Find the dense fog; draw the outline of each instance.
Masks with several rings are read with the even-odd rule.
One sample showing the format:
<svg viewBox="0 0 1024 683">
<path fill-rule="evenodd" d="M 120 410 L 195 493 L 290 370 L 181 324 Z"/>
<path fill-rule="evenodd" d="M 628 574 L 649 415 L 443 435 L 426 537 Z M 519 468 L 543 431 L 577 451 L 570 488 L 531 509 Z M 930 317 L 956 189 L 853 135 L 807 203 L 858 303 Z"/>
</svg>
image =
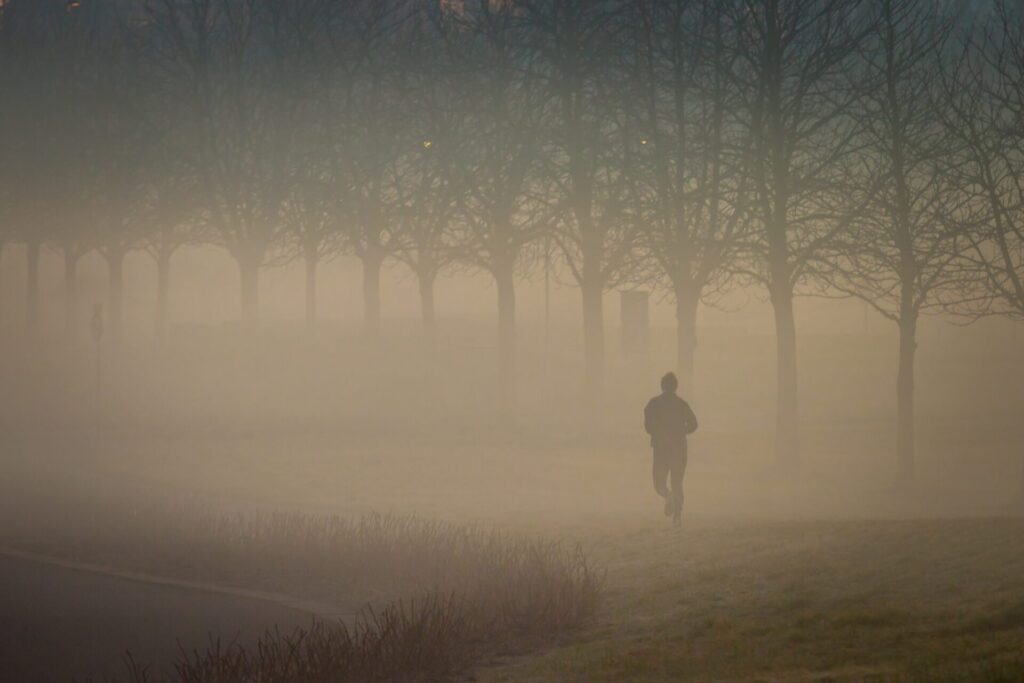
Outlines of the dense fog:
<svg viewBox="0 0 1024 683">
<path fill-rule="evenodd" d="M 0 680 L 44 681 L 97 674 L 147 682 L 464 680 L 476 672 L 482 681 L 765 680 L 1007 681 L 1024 679 L 1024 554 L 1020 546 L 1024 482 L 1024 15 L 1011 0 L 0 0 L 0 583 L 15 588 L 0 593 Z"/>
</svg>

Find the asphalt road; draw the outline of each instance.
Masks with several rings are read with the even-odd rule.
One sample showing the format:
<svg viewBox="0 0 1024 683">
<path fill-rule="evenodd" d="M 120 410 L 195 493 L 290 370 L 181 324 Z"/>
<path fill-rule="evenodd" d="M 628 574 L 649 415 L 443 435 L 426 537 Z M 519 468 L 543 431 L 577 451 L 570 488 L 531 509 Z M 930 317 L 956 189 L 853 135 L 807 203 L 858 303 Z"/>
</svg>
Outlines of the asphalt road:
<svg viewBox="0 0 1024 683">
<path fill-rule="evenodd" d="M 205 648 L 212 636 L 226 642 L 251 643 L 267 630 L 277 626 L 284 630 L 310 624 L 310 614 L 266 601 L 142 582 L 14 558 L 0 557 L 0 681 L 21 683 L 102 680 L 106 677 L 124 677 L 123 655 L 130 650 L 137 662 L 153 663 L 156 668 L 165 667 L 175 660 L 180 649 Z"/>
</svg>

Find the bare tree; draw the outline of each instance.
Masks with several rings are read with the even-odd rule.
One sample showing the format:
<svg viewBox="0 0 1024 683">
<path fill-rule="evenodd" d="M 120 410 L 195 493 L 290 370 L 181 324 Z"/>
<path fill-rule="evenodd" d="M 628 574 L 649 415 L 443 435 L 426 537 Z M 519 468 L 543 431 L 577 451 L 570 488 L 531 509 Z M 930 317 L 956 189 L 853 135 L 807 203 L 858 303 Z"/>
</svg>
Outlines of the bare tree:
<svg viewBox="0 0 1024 683">
<path fill-rule="evenodd" d="M 605 365 L 603 293 L 625 281 L 633 270 L 639 231 L 639 218 L 629 211 L 629 198 L 636 188 L 628 168 L 640 142 L 624 108 L 621 76 L 626 24 L 625 4 L 617 0 L 539 0 L 524 0 L 523 5 L 539 57 L 534 73 L 548 91 L 547 122 L 552 148 L 546 158 L 558 191 L 552 202 L 559 209 L 560 226 L 555 235 L 569 272 L 582 291 L 585 367 L 589 401 L 597 412 L 603 402 Z"/>
<path fill-rule="evenodd" d="M 78 312 L 79 304 L 78 281 L 78 265 L 82 257 L 91 250 L 88 242 L 84 240 L 81 231 L 81 225 L 67 221 L 61 221 L 56 234 L 53 238 L 56 250 L 61 254 L 63 262 L 64 280 L 63 284 L 64 294 L 64 333 L 67 340 L 72 340 L 78 335 Z"/>
<path fill-rule="evenodd" d="M 86 93 L 77 115 L 87 122 L 83 144 L 85 178 L 91 179 L 85 188 L 86 217 L 95 246 L 107 262 L 109 277 L 108 316 L 111 338 L 120 341 L 123 333 L 124 262 L 126 254 L 140 246 L 148 226 L 143 212 L 144 180 L 154 136 L 146 118 L 145 72 L 141 68 L 134 34 L 126 23 L 127 16 L 112 15 L 93 18 L 90 56 L 91 68 L 80 77 Z"/>
<path fill-rule="evenodd" d="M 728 77 L 731 68 L 726 18 L 719 5 L 683 0 L 640 0 L 632 5 L 636 52 L 631 78 L 637 93 L 640 147 L 636 152 L 643 170 L 644 222 L 644 244 L 657 266 L 652 281 L 665 284 L 675 299 L 677 326 L 677 368 L 684 386 L 692 387 L 695 349 L 697 345 L 696 314 L 702 299 L 721 290 L 729 280 L 728 264 L 746 219 L 747 178 L 742 167 L 743 142 L 730 115 L 734 102 Z"/>
<path fill-rule="evenodd" d="M 953 302 L 953 309 L 973 316 L 1002 315 L 1024 320 L 1024 146 L 1024 14 L 1016 3 L 998 2 L 989 21 L 975 30 L 965 42 L 961 53 L 946 75 L 946 96 L 950 104 L 946 121 L 949 132 L 962 144 L 962 155 L 950 170 L 957 173 L 961 190 L 969 193 L 972 206 L 977 210 L 977 228 L 972 233 L 969 265 L 962 280 L 966 296 Z"/>
<path fill-rule="evenodd" d="M 526 247 L 541 234 L 548 209 L 539 167 L 542 148 L 541 125 L 545 95 L 540 83 L 529 74 L 535 56 L 528 42 L 529 26 L 523 22 L 519 7 L 507 2 L 500 5 L 482 0 L 462 15 L 450 17 L 449 62 L 462 65 L 470 113 L 464 124 L 460 158 L 463 171 L 458 177 L 458 248 L 467 263 L 493 276 L 497 295 L 499 379 L 500 400 L 509 409 L 515 400 L 516 322 L 515 276 L 527 266 L 524 260 Z"/>
<path fill-rule="evenodd" d="M 168 165 L 148 177 L 146 185 L 142 192 L 139 220 L 144 222 L 146 229 L 142 244 L 143 249 L 152 257 L 157 269 L 157 292 L 154 325 L 155 338 L 158 344 L 166 342 L 168 323 L 168 306 L 170 293 L 173 255 L 183 246 L 200 241 L 207 220 L 201 202 L 196 199 L 200 194 L 195 179 L 184 166 L 165 160 Z"/>
<path fill-rule="evenodd" d="M 9 158 L 21 160 L 17 168 L 7 167 L 6 185 L 8 201 L 6 218 L 11 224 L 7 238 L 26 244 L 26 330 L 31 337 L 39 332 L 39 265 L 42 247 L 60 221 L 61 192 L 72 166 L 69 153 L 77 147 L 69 133 L 71 121 L 68 93 L 72 91 L 74 63 L 71 59 L 79 52 L 74 30 L 75 20 L 57 0 L 46 1 L 17 0 L 3 4 L 0 34 L 5 77 L 4 128 Z"/>
<path fill-rule="evenodd" d="M 11 195 L 15 176 L 10 164 L 0 164 L 0 279 L 3 272 L 3 256 L 4 248 L 9 240 L 10 222 L 13 216 L 13 203 Z M 13 92 L 15 80 L 8 58 L 3 9 L 0 9 L 0 88 L 7 92 Z M 0 108 L 0 157 L 9 158 L 14 146 L 12 134 L 16 117 L 12 115 L 11 108 Z M 3 290 L 0 286 L 0 329 L 2 329 L 4 310 L 2 304 Z"/>
<path fill-rule="evenodd" d="M 968 235 L 970 245 L 960 283 L 960 295 L 950 303 L 950 310 L 973 317 L 997 315 L 1024 320 L 1024 12 L 1017 2 L 996 2 L 988 21 L 972 28 L 963 43 L 960 55 L 948 70 L 945 79 L 948 116 L 946 120 L 948 132 L 960 143 L 959 154 L 949 168 L 971 208 L 974 227 Z M 1024 496 L 1024 465 L 1021 461 L 1021 491 Z"/>
<path fill-rule="evenodd" d="M 109 308 L 112 335 L 116 340 L 121 334 L 122 265 L 124 254 L 133 246 L 127 217 L 133 207 L 141 155 L 148 132 L 139 102 L 144 99 L 141 74 L 126 16 L 117 4 L 98 1 L 87 6 L 65 5 L 61 21 L 66 25 L 61 37 L 61 65 L 54 75 L 62 94 L 62 106 L 68 112 L 58 120 L 51 120 L 49 133 L 63 151 L 51 170 L 51 184 L 61 199 L 45 210 L 49 238 L 64 260 L 65 335 L 71 340 L 77 333 L 78 286 L 77 268 L 80 257 L 97 248 L 107 260 L 110 275 Z"/>
<path fill-rule="evenodd" d="M 293 243 L 294 250 L 303 260 L 305 272 L 305 320 L 308 328 L 314 328 L 317 320 L 317 270 L 322 262 L 336 255 L 341 249 L 341 240 L 336 228 L 339 218 L 336 188 L 324 171 L 324 165 L 313 162 L 304 168 L 295 169 L 296 178 L 285 200 L 282 211 L 283 219 L 288 231 L 288 240 Z"/>
<path fill-rule="evenodd" d="M 463 140 L 471 92 L 465 87 L 470 81 L 463 76 L 465 68 L 448 60 L 455 52 L 448 49 L 447 33 L 465 30 L 464 17 L 452 17 L 445 11 L 424 12 L 413 18 L 403 52 L 402 62 L 410 65 L 403 109 L 411 114 L 401 124 L 401 148 L 389 164 L 387 176 L 395 196 L 397 225 L 395 258 L 408 266 L 417 278 L 425 337 L 429 348 L 435 343 L 435 285 L 438 275 L 458 263 L 460 254 L 456 247 L 454 225 L 458 213 Z"/>
<path fill-rule="evenodd" d="M 900 482 L 910 483 L 914 469 L 914 368 L 920 314 L 944 304 L 944 294 L 957 284 L 962 249 L 965 208 L 954 178 L 945 171 L 955 146 L 942 124 L 946 101 L 941 85 L 941 56 L 953 29 L 953 22 L 935 3 L 924 0 L 877 0 L 878 20 L 861 50 L 862 97 L 853 111 L 860 122 L 862 147 L 850 182 L 864 184 L 871 201 L 849 234 L 850 241 L 834 260 L 835 272 L 830 282 L 845 292 L 858 296 L 899 328 L 899 358 L 897 380 L 897 450 Z"/>
<path fill-rule="evenodd" d="M 308 48 L 320 26 L 316 0 L 281 3 L 262 0 L 146 0 L 152 55 L 164 75 L 165 112 L 173 124 L 182 126 L 192 170 L 199 179 L 206 209 L 219 239 L 239 265 L 242 322 L 249 325 L 258 321 L 258 271 L 282 244 L 284 228 L 281 212 L 289 187 L 287 155 L 295 150 L 289 143 L 298 130 L 297 115 L 313 89 Z"/>
<path fill-rule="evenodd" d="M 399 0 L 353 0 L 329 2 L 325 23 L 327 34 L 325 49 L 318 62 L 323 111 L 326 117 L 324 129 L 330 154 L 330 174 L 337 186 L 337 192 L 347 203 L 339 229 L 347 250 L 360 259 L 363 269 L 363 300 L 366 329 L 371 336 L 377 336 L 380 326 L 380 273 L 385 260 L 393 255 L 396 245 L 395 196 L 388 185 L 386 176 L 389 165 L 401 151 L 400 125 L 405 116 L 401 109 L 409 64 L 401 63 L 403 41 L 409 37 L 410 21 L 415 9 L 413 5 Z"/>
<path fill-rule="evenodd" d="M 841 163 L 854 147 L 856 127 L 848 113 L 857 96 L 844 75 L 850 69 L 867 30 L 868 17 L 860 0 L 744 0 L 729 6 L 736 53 L 732 78 L 739 100 L 737 111 L 752 146 L 746 165 L 751 180 L 751 228 L 745 249 L 750 261 L 739 272 L 765 288 L 774 311 L 777 353 L 776 457 L 781 465 L 794 468 L 799 462 L 797 339 L 793 302 L 797 288 L 811 280 L 830 240 L 844 227 L 844 221 L 835 220 L 837 204 L 843 201 L 840 173 Z"/>
<path fill-rule="evenodd" d="M 396 190 L 398 205 L 398 246 L 395 256 L 412 270 L 417 279 L 420 295 L 423 326 L 429 344 L 433 345 L 435 332 L 435 281 L 442 272 L 458 263 L 460 254 L 456 247 L 453 226 L 458 210 L 458 192 L 455 150 L 458 144 L 457 131 L 448 120 L 421 132 L 419 143 L 395 161 L 391 174 Z"/>
</svg>

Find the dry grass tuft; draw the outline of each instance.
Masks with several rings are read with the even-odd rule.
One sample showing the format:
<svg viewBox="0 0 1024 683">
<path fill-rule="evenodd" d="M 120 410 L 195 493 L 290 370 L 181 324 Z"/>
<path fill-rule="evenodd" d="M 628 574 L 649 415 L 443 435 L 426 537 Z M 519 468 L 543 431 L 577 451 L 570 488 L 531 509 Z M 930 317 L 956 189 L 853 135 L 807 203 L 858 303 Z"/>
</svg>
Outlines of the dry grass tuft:
<svg viewBox="0 0 1024 683">
<path fill-rule="evenodd" d="M 233 644 L 226 646 L 214 639 L 205 651 L 183 652 L 171 674 L 156 674 L 127 657 L 129 683 L 234 683 L 256 681 L 271 683 L 330 683 L 439 680 L 463 671 L 472 659 L 471 626 L 466 620 L 458 599 L 433 597 L 421 601 L 391 605 L 379 612 L 368 611 L 351 627 L 341 623 L 314 622 L 310 627 L 287 634 L 269 632 L 252 649 Z"/>
</svg>

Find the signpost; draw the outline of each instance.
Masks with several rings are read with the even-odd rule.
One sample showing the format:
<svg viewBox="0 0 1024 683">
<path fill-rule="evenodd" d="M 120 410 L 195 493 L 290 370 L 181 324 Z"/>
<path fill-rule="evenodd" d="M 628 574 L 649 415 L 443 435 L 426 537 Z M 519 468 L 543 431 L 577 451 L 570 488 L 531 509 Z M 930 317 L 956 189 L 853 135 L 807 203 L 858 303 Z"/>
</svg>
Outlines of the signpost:
<svg viewBox="0 0 1024 683">
<path fill-rule="evenodd" d="M 97 396 L 99 396 L 101 389 L 102 367 L 102 340 L 104 332 L 103 304 L 94 304 L 90 328 L 92 338 L 95 344 L 95 387 Z"/>
</svg>

